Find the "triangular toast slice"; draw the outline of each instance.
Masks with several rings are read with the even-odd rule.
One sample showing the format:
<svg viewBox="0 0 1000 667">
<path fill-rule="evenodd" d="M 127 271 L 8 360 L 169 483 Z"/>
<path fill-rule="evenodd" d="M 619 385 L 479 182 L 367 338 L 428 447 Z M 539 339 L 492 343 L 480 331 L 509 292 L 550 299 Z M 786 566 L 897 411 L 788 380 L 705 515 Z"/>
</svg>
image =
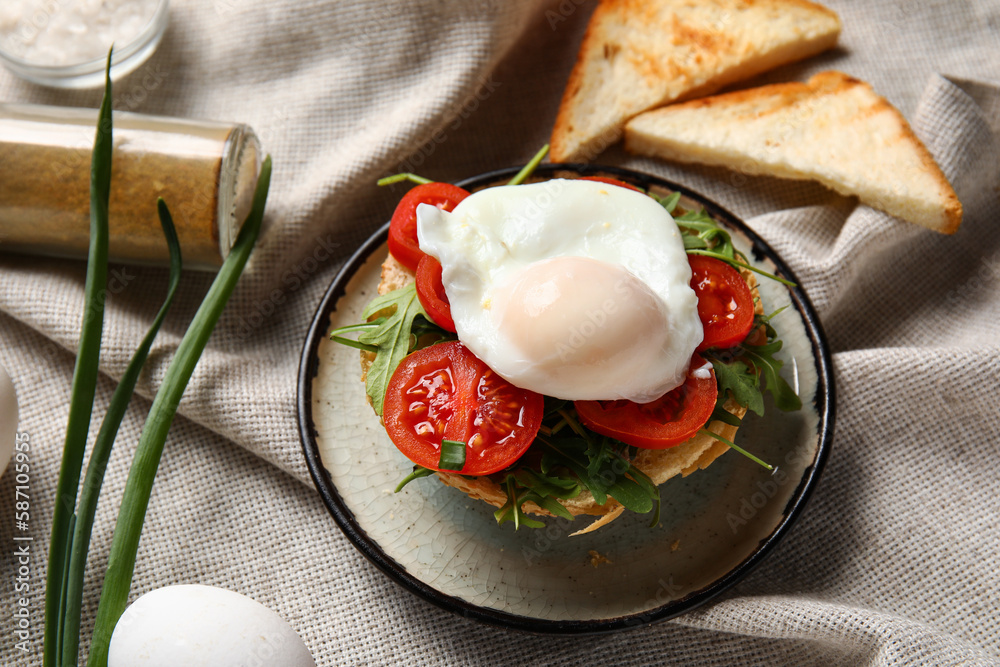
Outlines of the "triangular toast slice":
<svg viewBox="0 0 1000 667">
<path fill-rule="evenodd" d="M 837 71 L 818 73 L 806 83 L 782 83 L 705 98 L 658 109 L 633 118 L 626 127 L 626 148 L 630 152 L 675 160 L 725 166 L 738 170 L 795 179 L 813 179 L 845 195 L 857 195 L 863 203 L 905 220 L 949 235 L 959 228 L 963 208 L 943 173 L 900 113 L 867 84 Z"/>
<path fill-rule="evenodd" d="M 625 122 L 636 114 L 664 104 L 710 94 L 725 85 L 821 52 L 835 44 L 841 28 L 838 16 L 827 8 L 802 0 L 603 0 L 593 13 L 560 105 L 551 140 L 551 159 L 556 162 L 589 161 L 610 144 L 618 140 Z"/>
</svg>

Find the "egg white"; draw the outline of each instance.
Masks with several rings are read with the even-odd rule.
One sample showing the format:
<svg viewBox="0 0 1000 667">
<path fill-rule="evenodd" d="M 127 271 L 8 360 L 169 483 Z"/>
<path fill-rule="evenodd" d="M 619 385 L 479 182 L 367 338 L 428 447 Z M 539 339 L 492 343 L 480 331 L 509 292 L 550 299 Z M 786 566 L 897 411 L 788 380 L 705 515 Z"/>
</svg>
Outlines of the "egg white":
<svg viewBox="0 0 1000 667">
<path fill-rule="evenodd" d="M 703 336 L 695 295 L 690 286 L 691 273 L 677 225 L 662 206 L 642 193 L 604 183 L 580 180 L 556 179 L 534 184 L 488 188 L 467 197 L 450 213 L 425 204 L 416 209 L 420 248 L 442 262 L 443 280 L 459 339 L 492 369 L 517 386 L 566 400 L 654 400 L 684 381 L 692 354 Z"/>
</svg>

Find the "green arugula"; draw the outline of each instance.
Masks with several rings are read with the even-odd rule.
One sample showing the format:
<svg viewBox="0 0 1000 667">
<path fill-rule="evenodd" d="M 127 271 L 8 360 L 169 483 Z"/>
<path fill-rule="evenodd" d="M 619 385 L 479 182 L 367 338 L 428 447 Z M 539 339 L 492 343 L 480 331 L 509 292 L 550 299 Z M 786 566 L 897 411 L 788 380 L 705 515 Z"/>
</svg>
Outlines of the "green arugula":
<svg viewBox="0 0 1000 667">
<path fill-rule="evenodd" d="M 730 234 L 719 226 L 717 222 L 705 211 L 703 207 L 698 211 L 685 211 L 673 218 L 681 230 L 686 253 L 713 257 L 729 264 L 738 270 L 746 269 L 788 286 L 795 287 L 794 283 L 775 275 L 752 266 L 741 252 L 735 248 Z M 676 194 L 679 201 L 679 193 L 675 193 L 669 197 L 658 200 L 666 208 Z M 672 205 L 676 208 L 676 201 L 672 201 Z M 676 209 L 667 209 L 671 212 Z"/>
<path fill-rule="evenodd" d="M 433 475 L 435 472 L 434 470 L 417 465 L 414 465 L 412 472 L 403 479 L 400 482 L 394 490 L 394 493 L 399 493 L 407 484 L 416 479 Z"/>
<path fill-rule="evenodd" d="M 762 327 L 765 334 L 765 342 L 756 345 L 744 342 L 730 350 L 707 350 L 703 354 L 713 365 L 720 390 L 720 396 L 713 419 L 721 412 L 721 405 L 725 399 L 726 391 L 730 392 L 735 401 L 758 415 L 764 415 L 763 393 L 768 391 L 772 396 L 776 407 L 783 411 L 794 411 L 801 408 L 801 400 L 792 388 L 780 374 L 784 362 L 775 356 L 782 349 L 782 341 L 777 338 L 777 333 L 770 323 L 771 319 L 781 312 L 783 308 L 767 316 L 755 316 L 754 329 Z"/>
<path fill-rule="evenodd" d="M 362 316 L 368 321 L 335 329 L 330 335 L 331 340 L 353 347 L 375 353 L 375 358 L 369 369 L 366 380 L 366 391 L 377 414 L 381 415 L 387 385 L 394 371 L 405 356 L 418 347 L 424 347 L 449 337 L 446 332 L 433 324 L 417 298 L 415 284 L 411 283 L 402 288 L 377 297 L 363 311 Z M 346 338 L 343 334 L 358 332 L 356 340 Z M 432 340 L 424 340 L 429 334 Z"/>
</svg>

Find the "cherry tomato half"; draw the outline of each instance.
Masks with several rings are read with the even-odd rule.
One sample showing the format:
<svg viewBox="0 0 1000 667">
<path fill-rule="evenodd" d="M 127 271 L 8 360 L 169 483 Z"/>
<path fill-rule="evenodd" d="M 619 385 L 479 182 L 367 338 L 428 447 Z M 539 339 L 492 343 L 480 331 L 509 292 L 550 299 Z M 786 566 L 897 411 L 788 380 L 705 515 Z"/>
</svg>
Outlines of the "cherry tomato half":
<svg viewBox="0 0 1000 667">
<path fill-rule="evenodd" d="M 688 259 L 692 270 L 691 286 L 698 298 L 698 313 L 704 329 L 704 339 L 696 349 L 702 351 L 711 348 L 728 348 L 743 342 L 754 324 L 754 305 L 752 293 L 746 282 L 736 269 L 720 260 L 705 256 L 689 255 Z"/>
<path fill-rule="evenodd" d="M 398 261 L 412 271 L 416 271 L 420 258 L 424 254 L 418 247 L 416 209 L 419 204 L 424 203 L 436 206 L 446 211 L 452 211 L 456 205 L 470 194 L 468 191 L 448 183 L 436 182 L 417 185 L 405 194 L 397 206 L 391 219 L 388 240 L 389 251 Z"/>
<path fill-rule="evenodd" d="M 448 298 L 445 292 L 442 279 L 442 267 L 439 261 L 432 256 L 425 254 L 419 261 L 416 272 L 416 290 L 419 301 L 435 324 L 451 332 L 456 331 Z"/>
<path fill-rule="evenodd" d="M 653 402 L 641 404 L 626 400 L 606 401 L 575 401 L 575 407 L 581 422 L 595 432 L 613 437 L 627 444 L 646 449 L 663 449 L 680 444 L 687 440 L 706 424 L 715 408 L 718 392 L 714 371 L 707 373 L 708 377 L 695 377 L 694 372 L 707 364 L 697 353 L 692 359 L 688 376 L 683 384 Z"/>
<path fill-rule="evenodd" d="M 644 192 L 639 188 L 616 178 L 601 176 L 586 176 L 579 179 L 582 180 L 594 181 L 626 188 L 639 192 Z"/>
<path fill-rule="evenodd" d="M 544 398 L 539 394 L 516 387 L 499 376 L 457 340 L 430 346 L 414 352 L 403 359 L 388 384 L 383 413 L 389 436 L 400 451 L 418 465 L 438 471 L 442 439 L 466 442 L 466 461 L 460 473 L 467 475 L 486 475 L 509 467 L 528 449 L 537 434 L 544 412 Z"/>
</svg>

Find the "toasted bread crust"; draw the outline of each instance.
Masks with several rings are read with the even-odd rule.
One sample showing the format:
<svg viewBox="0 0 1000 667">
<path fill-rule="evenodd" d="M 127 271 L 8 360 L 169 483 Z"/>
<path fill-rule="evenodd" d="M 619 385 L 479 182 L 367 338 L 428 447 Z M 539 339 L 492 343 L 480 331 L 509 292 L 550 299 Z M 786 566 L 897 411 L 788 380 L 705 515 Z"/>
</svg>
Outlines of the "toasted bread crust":
<svg viewBox="0 0 1000 667">
<path fill-rule="evenodd" d="M 640 114 L 626 124 L 625 148 L 631 152 L 685 162 L 699 162 L 786 178 L 816 180 L 844 195 L 857 195 L 864 203 L 895 216 L 946 234 L 955 233 L 962 220 L 962 207 L 952 186 L 900 112 L 866 83 L 840 72 L 829 71 L 816 74 L 807 82 L 780 83 L 695 100 Z"/>
<path fill-rule="evenodd" d="M 706 434 L 698 434 L 682 444 L 663 450 L 641 450 L 633 464 L 658 485 L 677 475 L 686 476 L 697 470 L 706 468 L 717 458 L 730 449 L 727 445 Z M 445 484 L 460 490 L 471 497 L 500 508 L 507 500 L 506 494 L 497 482 L 488 477 L 472 477 L 446 472 L 436 472 L 437 477 Z M 573 516 L 587 515 L 604 517 L 579 533 L 599 528 L 618 516 L 623 509 L 619 503 L 610 497 L 604 505 L 597 504 L 590 492 L 584 489 L 576 498 L 560 501 Z M 382 266 L 378 294 L 385 294 L 413 282 L 414 274 L 396 260 L 392 255 L 388 255 Z M 734 439 L 738 428 L 720 421 L 711 421 L 706 429 L 730 441 Z M 727 411 L 741 419 L 747 410 L 730 399 L 723 405 Z M 543 516 L 553 516 L 550 512 L 530 501 L 523 505 L 524 511 Z M 374 358 L 371 353 L 361 351 L 362 381 L 366 378 L 368 369 Z M 754 274 L 746 270 L 740 270 L 756 299 L 759 295 Z M 754 306 L 758 315 L 764 312 L 758 297 Z"/>
<path fill-rule="evenodd" d="M 835 45 L 841 29 L 840 20 L 832 10 L 805 0 L 713 0 L 705 2 L 686 0 L 603 0 L 592 14 L 563 96 L 550 141 L 553 162 L 589 161 L 621 136 L 624 124 L 632 116 L 658 106 L 711 93 L 728 84 L 748 78 L 775 67 L 811 56 Z"/>
</svg>

